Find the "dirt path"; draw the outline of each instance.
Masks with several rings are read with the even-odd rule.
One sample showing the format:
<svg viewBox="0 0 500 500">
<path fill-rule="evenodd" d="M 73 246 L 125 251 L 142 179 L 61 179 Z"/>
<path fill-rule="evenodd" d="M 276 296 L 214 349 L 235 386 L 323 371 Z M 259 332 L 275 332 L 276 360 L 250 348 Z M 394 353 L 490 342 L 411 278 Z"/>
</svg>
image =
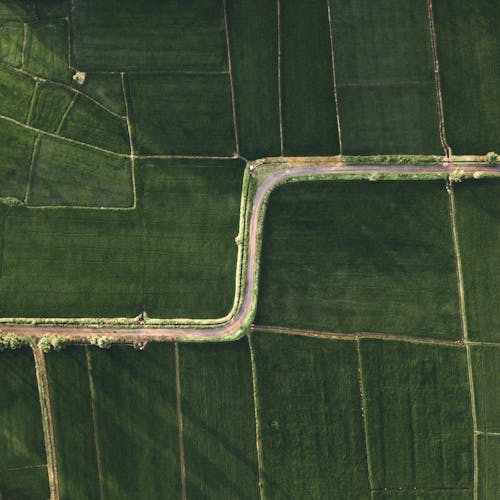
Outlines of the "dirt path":
<svg viewBox="0 0 500 500">
<path fill-rule="evenodd" d="M 35 361 L 36 373 L 37 377 L 42 415 L 42 422 L 45 438 L 45 442 L 47 457 L 49 478 L 49 482 L 51 493 L 51 500 L 60 500 L 57 460 L 55 441 L 50 395 L 46 365 L 44 353 L 34 344 L 32 348 Z"/>
<path fill-rule="evenodd" d="M 76 341 L 86 341 L 92 335 L 100 334 L 112 337 L 115 341 L 132 342 L 139 337 L 143 340 L 160 341 L 203 341 L 226 340 L 237 338 L 250 326 L 256 304 L 260 245 L 259 233 L 263 219 L 266 200 L 273 188 L 288 179 L 321 177 L 326 175 L 334 178 L 339 175 L 352 174 L 374 175 L 381 174 L 443 174 L 454 171 L 457 166 L 450 164 L 446 167 L 438 165 L 424 166 L 341 166 L 330 164 L 307 164 L 299 163 L 295 167 L 291 161 L 282 168 L 268 176 L 258 188 L 252 201 L 252 208 L 248 233 L 246 237 L 248 247 L 243 295 L 239 308 L 233 317 L 223 324 L 201 327 L 192 326 L 182 327 L 162 327 L 158 328 L 146 327 L 129 328 L 56 326 L 6 325 L 1 327 L 3 331 L 27 336 L 40 337 L 48 331 L 67 336 Z M 474 166 L 460 166 L 464 172 L 500 173 L 500 167 Z M 404 337 L 399 335 L 400 339 L 413 340 Z"/>
</svg>

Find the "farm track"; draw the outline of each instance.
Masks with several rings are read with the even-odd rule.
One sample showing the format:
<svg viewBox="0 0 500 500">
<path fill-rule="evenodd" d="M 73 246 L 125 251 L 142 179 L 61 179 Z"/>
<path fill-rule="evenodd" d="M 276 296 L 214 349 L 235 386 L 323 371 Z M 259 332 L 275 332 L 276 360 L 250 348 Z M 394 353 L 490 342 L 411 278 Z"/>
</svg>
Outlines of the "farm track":
<svg viewBox="0 0 500 500">
<path fill-rule="evenodd" d="M 2 325 L 4 331 L 31 337 L 40 337 L 47 332 L 68 336 L 74 341 L 86 342 L 92 335 L 107 335 L 120 342 L 132 342 L 138 338 L 145 341 L 213 341 L 234 339 L 242 335 L 252 322 L 256 303 L 260 246 L 260 232 L 267 198 L 272 190 L 278 185 L 292 179 L 312 180 L 318 178 L 342 176 L 348 174 L 356 174 L 366 176 L 382 174 L 400 175 L 441 174 L 452 173 L 458 166 L 453 164 L 425 166 L 340 166 L 336 163 L 323 163 L 319 160 L 305 164 L 303 159 L 298 161 L 289 160 L 282 168 L 273 172 L 260 184 L 253 198 L 249 227 L 245 239 L 248 248 L 246 262 L 246 274 L 244 282 L 244 289 L 238 310 L 230 319 L 223 323 L 207 324 L 203 327 L 195 326 L 163 327 L 139 326 L 132 328 L 120 328 L 107 326 L 89 327 L 33 325 Z M 459 165 L 464 172 L 500 173 L 500 167 L 489 167 L 482 165 Z M 403 340 L 420 341 L 416 338 L 385 334 L 365 334 L 361 332 L 357 336 L 377 336 L 381 338 L 399 338 Z M 458 342 L 432 339 L 433 343 L 444 343 L 454 344 Z M 267 164 L 261 162 L 255 169 L 265 168 Z"/>
</svg>

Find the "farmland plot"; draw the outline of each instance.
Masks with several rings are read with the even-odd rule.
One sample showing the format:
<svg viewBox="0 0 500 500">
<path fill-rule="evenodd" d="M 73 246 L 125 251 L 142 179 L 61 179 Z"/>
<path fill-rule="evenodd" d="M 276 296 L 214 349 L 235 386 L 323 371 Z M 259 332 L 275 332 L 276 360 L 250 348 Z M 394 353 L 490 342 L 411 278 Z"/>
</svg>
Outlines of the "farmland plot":
<svg viewBox="0 0 500 500">
<path fill-rule="evenodd" d="M 455 489 L 472 489 L 473 461 L 472 425 L 465 349 L 453 346 L 446 346 L 363 339 L 360 344 L 365 402 L 370 470 L 373 485 L 375 489 L 420 488 L 457 490 Z"/>
<path fill-rule="evenodd" d="M 166 498 L 178 498 L 180 493 L 179 436 L 178 431 L 174 355 L 173 344 L 157 344 L 139 352 L 128 347 L 114 347 L 109 352 L 90 347 L 91 388 L 96 422 L 96 440 L 99 453 L 103 498 L 111 499 Z"/>
<path fill-rule="evenodd" d="M 179 363 L 184 446 L 185 452 L 187 498 L 240 499 L 253 499 L 258 497 L 258 485 L 257 462 L 251 367 L 247 341 L 243 339 L 235 343 L 192 345 L 179 345 Z"/>
<path fill-rule="evenodd" d="M 478 438 L 479 477 L 478 486 L 478 498 L 483 499 L 490 499 L 498 498 L 500 491 L 500 436 L 486 435 L 480 435 Z"/>
<path fill-rule="evenodd" d="M 347 2 L 343 0 L 330 0 L 332 9 L 333 39 L 335 50 L 337 83 L 344 154 L 442 154 L 443 150 L 440 142 L 438 110 L 436 97 L 432 51 L 426 0 L 355 0 Z"/>
<path fill-rule="evenodd" d="M 446 136 L 454 154 L 484 154 L 488 151 L 500 149 L 500 88 L 498 84 L 500 76 L 498 61 L 500 54 L 500 34 L 498 28 L 500 7 L 497 3 L 486 0 L 478 0 L 471 2 L 464 0 L 442 0 L 434 2 L 437 45 L 442 83 Z"/>
<path fill-rule="evenodd" d="M 6 352 L 0 353 L 0 494 L 1 498 L 48 498 L 49 493 L 47 469 L 39 398 L 33 356 L 31 349 L 23 347 L 22 351 Z"/>
<path fill-rule="evenodd" d="M 271 195 L 264 227 L 260 288 L 256 323 L 345 333 L 372 332 L 455 339 L 460 338 L 460 328 L 454 254 L 449 220 L 447 194 L 442 181 L 322 181 L 311 183 L 297 183 L 280 187 Z"/>
<path fill-rule="evenodd" d="M 500 183 L 497 179 L 464 181 L 455 187 L 456 205 L 456 217 L 459 240 L 461 250 L 465 292 L 465 304 L 470 338 L 475 340 L 496 342 L 500 341 L 500 312 L 498 306 L 500 302 L 500 234 L 498 227 L 500 216 Z"/>
<path fill-rule="evenodd" d="M 355 343 L 350 341 L 333 341 L 258 332 L 252 335 L 255 357 L 257 388 L 259 401 L 257 410 L 261 428 L 264 494 L 269 498 L 342 498 L 348 491 L 351 498 L 361 499 L 370 498 L 358 376 L 358 357 Z"/>
</svg>

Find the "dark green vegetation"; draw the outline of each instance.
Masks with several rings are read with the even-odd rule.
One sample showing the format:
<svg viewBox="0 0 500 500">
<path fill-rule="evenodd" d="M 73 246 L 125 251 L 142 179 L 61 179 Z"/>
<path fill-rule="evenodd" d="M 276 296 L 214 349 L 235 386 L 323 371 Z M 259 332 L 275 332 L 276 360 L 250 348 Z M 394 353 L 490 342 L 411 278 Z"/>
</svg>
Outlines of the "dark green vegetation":
<svg viewBox="0 0 500 500">
<path fill-rule="evenodd" d="M 28 124 L 33 127 L 45 130 L 53 133 L 59 131 L 61 126 L 63 117 L 71 104 L 75 96 L 70 90 L 60 85 L 56 85 L 49 82 L 44 82 L 38 85 L 36 93 L 34 97 Z"/>
<path fill-rule="evenodd" d="M 382 2 L 370 0 L 330 0 L 332 8 L 333 36 L 341 128 L 344 154 L 442 154 L 438 126 L 439 122 L 434 77 L 434 70 L 426 0 L 386 0 Z"/>
<path fill-rule="evenodd" d="M 240 153 L 250 159 L 280 155 L 280 123 L 279 112 L 277 2 L 266 0 L 232 0 L 227 3 L 232 68 L 235 92 L 237 122 L 239 137 Z"/>
<path fill-rule="evenodd" d="M 35 141 L 36 133 L 9 122 L 0 120 L 0 154 L 2 159 L 0 163 L 0 196 L 10 196 L 20 199 L 24 198 L 26 184 L 29 175 L 29 171 L 33 146 Z"/>
<path fill-rule="evenodd" d="M 220 345 L 179 345 L 180 361 L 180 377 L 186 471 L 187 498 L 240 499 L 253 499 L 258 497 L 258 481 L 254 410 L 251 367 L 247 341 L 243 339 L 236 343 L 227 343 Z"/>
<path fill-rule="evenodd" d="M 370 471 L 372 483 L 376 489 L 387 488 L 471 488 L 473 463 L 472 423 L 465 348 L 364 339 L 359 344 L 362 363 L 362 378 L 364 389 L 364 405 L 367 428 Z"/>
<path fill-rule="evenodd" d="M 34 81 L 30 77 L 16 72 L 4 66 L 0 66 L 0 114 L 24 123 L 28 118 L 30 106 L 35 85 Z"/>
<path fill-rule="evenodd" d="M 173 344 L 157 344 L 142 352 L 135 351 L 129 347 L 119 347 L 106 351 L 96 348 L 89 348 L 90 361 L 91 391 L 93 399 L 96 426 L 95 430 L 100 464 L 103 498 L 115 499 L 162 498 L 176 498 L 180 489 L 179 440 L 177 421 L 177 413 L 174 350 Z"/>
<path fill-rule="evenodd" d="M 478 436 L 478 458 L 479 470 L 478 493 L 478 498 L 488 500 L 498 498 L 500 494 L 500 436 L 484 435 Z"/>
<path fill-rule="evenodd" d="M 143 189 L 144 235 L 144 301 L 146 310 L 151 317 L 176 318 L 215 318 L 225 316 L 232 307 L 235 291 L 235 271 L 237 247 L 234 241 L 238 231 L 243 162 L 238 161 L 160 160 L 144 160 L 141 164 Z"/>
<path fill-rule="evenodd" d="M 198 155 L 231 156 L 235 153 L 235 143 L 229 78 L 227 74 L 190 74 L 174 75 L 132 75 L 127 78 L 130 103 L 130 114 L 133 125 L 133 136 L 136 153 L 141 154 Z"/>
<path fill-rule="evenodd" d="M 498 27 L 500 12 L 500 5 L 486 0 L 478 0 L 471 2 L 464 0 L 441 0 L 434 3 L 438 54 L 439 59 L 443 94 L 444 112 L 447 140 L 455 154 L 479 154 L 500 149 L 500 88 L 498 84 L 500 73 L 500 68 L 497 62 L 500 55 L 500 34 Z M 470 79 L 463 75 L 471 75 Z"/>
<path fill-rule="evenodd" d="M 54 426 L 57 460 L 59 476 L 59 485 L 61 498 L 70 498 L 76 500 L 86 500 L 92 498 L 99 498 L 99 483 L 92 414 L 92 408 L 86 352 L 83 347 L 70 347 L 63 351 L 46 354 L 46 361 Z"/>
<path fill-rule="evenodd" d="M 137 166 L 139 197 L 137 210 L 128 211 L 12 208 L 7 211 L 1 229 L 3 253 L 0 287 L 0 317 L 134 317 L 145 310 L 151 317 L 168 318 L 178 317 L 215 318 L 227 315 L 233 304 L 237 247 L 234 241 L 238 231 L 243 162 L 236 160 L 145 160 Z M 130 206 L 132 201 L 128 160 L 68 144 L 60 140 L 45 137 L 41 140 L 29 198 L 38 204 L 67 204 L 99 206 L 110 201 L 119 206 Z M 80 159 L 75 166 L 66 164 L 69 155 Z"/>
<path fill-rule="evenodd" d="M 355 342 L 329 341 L 267 333 L 257 333 L 251 336 L 255 352 L 257 385 L 259 397 L 258 416 L 261 425 L 262 441 L 264 492 L 267 498 L 341 498 L 348 492 L 351 498 L 369 498 L 369 488 L 367 472 L 366 455 L 358 377 L 358 358 Z"/>
<path fill-rule="evenodd" d="M 23 33 L 24 29 L 22 24 L 5 22 L 0 25 L 0 61 L 18 68 L 22 60 L 22 55 Z"/>
<path fill-rule="evenodd" d="M 401 490 L 385 491 L 374 491 L 372 494 L 371 500 L 451 500 L 449 499 L 458 500 L 472 500 L 473 496 L 470 489 L 455 489 L 433 490 L 424 490 L 402 489 Z"/>
<path fill-rule="evenodd" d="M 88 147 L 49 137 L 42 137 L 37 148 L 31 176 L 28 203 L 34 206 L 40 205 L 50 206 L 131 207 L 133 203 L 133 196 L 132 173 L 129 159 L 94 150 Z"/>
<path fill-rule="evenodd" d="M 312 183 L 301 182 L 279 187 L 271 196 L 264 226 L 260 289 L 256 323 L 341 332 L 377 332 L 418 336 L 455 339 L 460 338 L 460 327 L 454 253 L 449 219 L 447 195 L 443 181 L 320 181 Z"/>
<path fill-rule="evenodd" d="M 45 452 L 41 421 L 41 414 L 33 356 L 30 348 L 24 348 L 19 351 L 5 351 L 0 354 L 0 437 L 1 441 L 0 452 L 0 496 L 7 499 L 14 498 L 27 499 L 40 498 L 48 498 L 49 494 Z"/>
<path fill-rule="evenodd" d="M 498 308 L 500 301 L 500 233 L 498 229 L 500 218 L 500 183 L 494 179 L 485 180 L 465 181 L 455 186 L 455 194 L 457 209 L 457 225 L 461 251 L 465 290 L 465 303 L 470 337 L 475 340 L 499 342 L 500 338 L 500 316 Z"/>
<path fill-rule="evenodd" d="M 334 94 L 327 3 L 323 0 L 311 0 L 307 2 L 300 0 L 285 0 L 280 2 L 281 8 L 281 70 L 284 156 L 299 156 L 334 155 L 339 153 L 337 122 Z"/>
<path fill-rule="evenodd" d="M 112 115 L 107 111 L 82 95 L 78 95 L 75 99 L 74 104 L 69 111 L 60 130 L 60 135 L 97 146 L 120 153 L 129 153 L 130 147 L 126 123 L 124 119 Z"/>
<path fill-rule="evenodd" d="M 71 11 L 72 33 L 72 65 L 80 70 L 89 71 L 219 71 L 227 69 L 227 54 L 225 36 L 223 2 L 218 0 L 196 0 L 188 2 L 177 0 L 162 3 L 155 0 L 147 0 L 140 2 L 133 0 L 114 0 L 103 2 L 99 0 L 88 0 L 76 3 Z"/>
<path fill-rule="evenodd" d="M 477 425 L 479 430 L 485 432 L 493 432 L 500 433 L 500 345 L 483 345 L 479 346 L 472 346 L 471 350 L 477 419 Z"/>
</svg>

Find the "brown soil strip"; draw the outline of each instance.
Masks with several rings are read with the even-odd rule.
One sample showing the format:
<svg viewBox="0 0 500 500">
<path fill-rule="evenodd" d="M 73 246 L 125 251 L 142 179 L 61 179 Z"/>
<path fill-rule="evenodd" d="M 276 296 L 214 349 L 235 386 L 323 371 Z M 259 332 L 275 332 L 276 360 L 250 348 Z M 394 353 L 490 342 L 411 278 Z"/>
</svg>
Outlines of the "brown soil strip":
<svg viewBox="0 0 500 500">
<path fill-rule="evenodd" d="M 48 467 L 49 484 L 51 492 L 51 499 L 56 500 L 60 500 L 58 471 L 56 449 L 51 406 L 50 393 L 44 353 L 37 347 L 35 343 L 31 344 L 34 357 L 42 416 L 42 421 L 44 433 Z"/>
<path fill-rule="evenodd" d="M 41 136 L 40 134 L 37 134 L 34 141 L 33 146 L 28 172 L 28 176 L 26 182 L 25 192 L 24 197 L 24 203 L 27 204 L 28 202 L 31 186 L 31 181 L 36 160 L 36 157 L 38 149 Z"/>
<path fill-rule="evenodd" d="M 259 404 L 258 387 L 257 368 L 256 370 L 255 354 L 252 342 L 252 335 L 250 331 L 247 334 L 247 339 L 249 346 L 251 364 L 253 388 L 254 412 L 256 431 L 256 447 L 258 463 L 258 475 L 259 481 L 258 481 L 260 497 L 261 500 L 265 499 L 264 491 L 263 468 L 262 443 L 261 432 L 261 427 L 258 412 Z"/>
<path fill-rule="evenodd" d="M 439 121 L 440 140 L 446 156 L 449 159 L 452 155 L 452 151 L 446 140 L 444 119 L 443 102 L 442 97 L 440 76 L 439 63 L 437 49 L 436 35 L 434 21 L 432 0 L 427 0 L 429 25 L 430 29 L 434 68 L 434 72 L 436 91 Z"/>
<path fill-rule="evenodd" d="M 277 72 L 278 78 L 278 95 L 279 103 L 278 101 L 279 111 L 279 119 L 280 141 L 280 154 L 282 158 L 284 155 L 283 122 L 282 105 L 282 96 L 281 73 L 281 9 L 280 0 L 277 0 L 277 53 L 278 65 Z"/>
<path fill-rule="evenodd" d="M 186 500 L 187 496 L 186 491 L 186 483 L 185 460 L 185 455 L 183 435 L 183 422 L 182 413 L 181 390 L 179 363 L 179 353 L 178 344 L 175 342 L 175 366 L 176 388 L 177 412 L 178 423 L 179 441 L 180 470 L 181 480 L 181 494 L 182 500 Z"/>
<path fill-rule="evenodd" d="M 129 112 L 128 100 L 126 92 L 125 79 L 125 74 L 122 72 L 120 73 L 121 77 L 122 89 L 126 113 L 125 117 L 127 126 L 129 140 L 130 148 L 130 157 L 133 161 L 134 155 L 134 147 L 132 137 L 131 126 Z"/>
<path fill-rule="evenodd" d="M 415 337 L 402 335 L 382 333 L 370 332 L 340 333 L 318 331 L 312 330 L 296 329 L 292 328 L 257 325 L 253 324 L 250 329 L 254 331 L 271 332 L 285 334 L 306 336 L 326 339 L 349 340 L 358 340 L 361 338 L 371 338 L 391 340 L 398 340 L 416 343 L 426 343 L 444 345 L 462 345 L 465 343 L 461 340 L 436 339 L 427 337 Z"/>
<path fill-rule="evenodd" d="M 237 125 L 236 111 L 235 96 L 233 79 L 232 72 L 230 41 L 228 25 L 228 21 L 226 0 L 223 0 L 224 14 L 224 20 L 226 41 L 228 62 L 228 67 L 230 86 L 232 106 L 233 124 L 234 130 L 235 144 L 236 150 L 235 152 L 237 157 L 239 154 L 239 141 Z"/>
<path fill-rule="evenodd" d="M 28 23 L 23 23 L 23 39 L 21 57 L 21 68 L 24 68 L 25 55 L 27 36 Z"/>
<path fill-rule="evenodd" d="M 62 116 L 57 128 L 55 132 L 57 136 L 58 135 L 59 135 L 66 119 L 74 105 L 78 94 L 74 93 L 73 97 L 67 107 Z"/>
<path fill-rule="evenodd" d="M 89 347 L 85 346 L 86 359 L 87 365 L 87 370 L 89 385 L 89 394 L 91 406 L 91 410 L 93 426 L 93 435 L 94 443 L 96 454 L 96 459 L 98 475 L 98 479 L 100 498 L 102 500 L 103 498 L 102 475 L 100 455 L 98 442 L 97 431 L 97 426 L 95 414 L 94 401 L 94 396 L 95 391 L 92 374 L 91 373 L 91 362 L 88 348 Z"/>
<path fill-rule="evenodd" d="M 368 476 L 370 488 L 373 492 L 373 482 L 371 470 L 371 462 L 369 450 L 369 440 L 367 423 L 366 422 L 365 409 L 367 406 L 363 383 L 363 375 L 361 358 L 360 345 L 359 338 L 356 342 L 357 353 L 358 359 L 358 379 L 360 394 L 361 409 L 365 441 L 365 446 L 367 465 L 368 472 Z"/>
<path fill-rule="evenodd" d="M 329 29 L 331 52 L 332 63 L 333 83 L 333 88 L 337 120 L 337 124 L 339 145 L 339 151 L 341 156 L 343 153 L 343 147 L 341 129 L 340 123 L 339 104 L 337 89 L 337 85 L 335 63 L 334 41 L 333 34 L 333 27 L 332 22 L 330 1 L 327 0 L 327 10 Z"/>
</svg>

